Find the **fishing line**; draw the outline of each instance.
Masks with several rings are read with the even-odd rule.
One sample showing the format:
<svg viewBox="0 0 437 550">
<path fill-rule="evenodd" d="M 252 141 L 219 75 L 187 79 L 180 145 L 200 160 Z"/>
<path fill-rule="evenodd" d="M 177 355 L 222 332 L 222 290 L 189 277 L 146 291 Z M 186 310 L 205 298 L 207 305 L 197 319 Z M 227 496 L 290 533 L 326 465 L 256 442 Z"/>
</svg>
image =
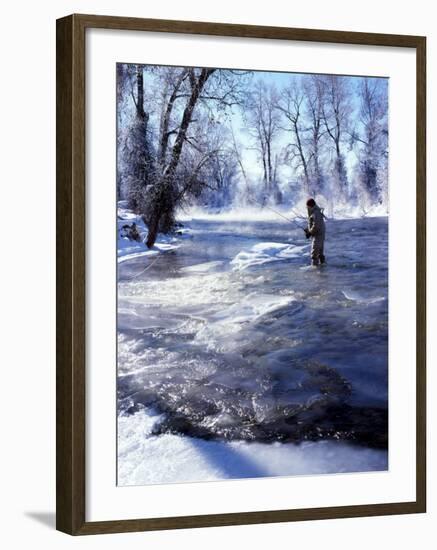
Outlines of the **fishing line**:
<svg viewBox="0 0 437 550">
<path fill-rule="evenodd" d="M 261 208 L 265 208 L 273 212 L 278 215 L 284 219 L 288 222 L 294 224 L 299 228 L 303 230 L 305 230 L 305 228 L 300 225 L 299 225 L 297 221 L 289 218 L 284 215 L 280 212 L 276 210 L 268 205 L 263 204 L 259 201 L 255 199 L 252 197 L 248 196 L 248 200 L 253 202 L 261 206 Z"/>
<path fill-rule="evenodd" d="M 162 251 L 162 253 L 158 253 L 157 257 L 148 265 L 138 273 L 132 276 L 126 278 L 125 280 L 129 281 L 134 279 L 138 277 L 144 273 L 153 266 L 162 255 L 165 254 L 166 251 Z"/>
</svg>

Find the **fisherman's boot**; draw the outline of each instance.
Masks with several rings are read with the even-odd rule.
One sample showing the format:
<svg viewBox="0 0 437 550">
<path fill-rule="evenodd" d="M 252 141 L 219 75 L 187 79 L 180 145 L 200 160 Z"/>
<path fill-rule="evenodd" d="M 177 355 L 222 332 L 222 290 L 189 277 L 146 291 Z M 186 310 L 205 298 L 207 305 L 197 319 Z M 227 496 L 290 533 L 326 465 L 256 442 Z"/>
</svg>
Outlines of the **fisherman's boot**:
<svg viewBox="0 0 437 550">
<path fill-rule="evenodd" d="M 325 260 L 325 256 L 324 254 L 320 254 L 319 258 L 320 260 L 320 264 L 324 264 L 326 259 Z"/>
</svg>

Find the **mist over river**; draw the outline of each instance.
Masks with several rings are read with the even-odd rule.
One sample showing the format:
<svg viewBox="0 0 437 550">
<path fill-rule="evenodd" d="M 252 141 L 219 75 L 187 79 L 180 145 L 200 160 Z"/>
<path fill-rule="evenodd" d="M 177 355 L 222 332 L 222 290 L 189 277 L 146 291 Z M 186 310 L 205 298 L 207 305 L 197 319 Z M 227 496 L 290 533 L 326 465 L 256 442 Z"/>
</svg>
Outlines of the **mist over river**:
<svg viewBox="0 0 437 550">
<path fill-rule="evenodd" d="M 185 236 L 175 248 L 150 257 L 139 255 L 118 263 L 118 484 L 125 485 L 269 476 L 387 470 L 388 440 L 388 228 L 387 217 L 327 221 L 326 266 L 310 267 L 309 244 L 300 228 L 284 221 L 236 221 L 204 218 L 184 222 Z"/>
</svg>

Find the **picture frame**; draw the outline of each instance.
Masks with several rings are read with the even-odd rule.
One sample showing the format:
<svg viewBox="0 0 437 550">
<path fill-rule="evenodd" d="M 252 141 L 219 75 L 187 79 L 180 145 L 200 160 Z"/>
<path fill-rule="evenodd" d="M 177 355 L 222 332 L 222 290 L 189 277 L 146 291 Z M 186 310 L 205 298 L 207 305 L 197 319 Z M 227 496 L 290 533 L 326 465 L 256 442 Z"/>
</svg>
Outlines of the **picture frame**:
<svg viewBox="0 0 437 550">
<path fill-rule="evenodd" d="M 422 513 L 426 510 L 426 37 L 415 36 L 288 28 L 201 22 L 193 22 L 75 14 L 57 20 L 57 96 L 57 144 L 56 148 L 57 208 L 57 292 L 56 469 L 56 529 L 71 535 L 100 534 L 139 531 L 311 520 L 399 514 Z M 283 509 L 272 509 L 213 514 L 179 515 L 142 518 L 89 521 L 86 514 L 87 504 L 86 433 L 88 406 L 86 392 L 87 366 L 86 329 L 87 306 L 86 169 L 87 164 L 86 129 L 87 108 L 86 101 L 86 34 L 90 29 L 111 30 L 130 32 L 187 35 L 201 37 L 211 36 L 243 39 L 248 41 L 257 39 L 304 43 L 334 44 L 407 49 L 415 52 L 416 70 L 416 180 L 415 184 L 416 206 L 416 327 L 416 364 L 408 366 L 415 371 L 416 386 L 415 391 L 415 498 L 408 501 Z"/>
</svg>

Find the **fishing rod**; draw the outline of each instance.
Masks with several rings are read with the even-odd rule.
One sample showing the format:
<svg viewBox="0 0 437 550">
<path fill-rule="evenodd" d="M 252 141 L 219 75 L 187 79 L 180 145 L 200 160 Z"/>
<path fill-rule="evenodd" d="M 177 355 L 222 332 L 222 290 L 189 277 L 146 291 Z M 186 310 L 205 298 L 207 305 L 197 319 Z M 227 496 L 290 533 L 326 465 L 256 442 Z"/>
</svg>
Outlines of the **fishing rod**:
<svg viewBox="0 0 437 550">
<path fill-rule="evenodd" d="M 273 212 L 278 215 L 284 219 L 288 222 L 297 226 L 297 228 L 302 229 L 305 233 L 307 228 L 299 224 L 296 220 L 297 219 L 292 219 L 287 217 L 277 210 L 273 208 L 268 205 L 262 203 L 256 199 L 252 197 L 248 196 L 248 200 L 252 202 L 257 204 L 263 208 L 265 208 Z M 302 219 L 302 218 L 303 217 L 299 216 L 298 217 Z"/>
</svg>

